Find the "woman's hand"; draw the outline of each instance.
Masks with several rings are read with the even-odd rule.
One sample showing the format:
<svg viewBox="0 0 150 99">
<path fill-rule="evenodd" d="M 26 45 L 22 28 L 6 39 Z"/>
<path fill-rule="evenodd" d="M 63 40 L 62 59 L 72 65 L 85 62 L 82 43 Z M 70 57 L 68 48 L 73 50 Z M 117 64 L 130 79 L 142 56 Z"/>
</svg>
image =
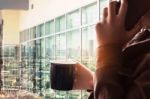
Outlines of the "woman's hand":
<svg viewBox="0 0 150 99">
<path fill-rule="evenodd" d="M 75 72 L 75 79 L 73 89 L 88 90 L 93 90 L 93 85 L 94 87 L 93 82 L 93 72 L 84 65 L 78 62 L 77 61 L 76 65 L 75 69 L 76 67 Z"/>
<path fill-rule="evenodd" d="M 117 11 L 116 7 L 117 3 L 118 2 L 110 0 L 109 6 L 108 8 L 104 8 L 103 17 L 102 21 L 97 24 L 96 27 L 96 31 L 98 44 L 99 46 L 108 45 L 113 45 L 111 44 L 119 45 L 123 46 L 127 41 L 131 40 L 136 33 L 141 29 L 141 25 L 139 24 L 140 22 L 130 31 L 126 31 L 124 26 L 125 22 L 125 19 L 128 5 L 126 0 L 121 0 L 121 4 L 120 8 L 118 12 L 115 11 Z"/>
</svg>

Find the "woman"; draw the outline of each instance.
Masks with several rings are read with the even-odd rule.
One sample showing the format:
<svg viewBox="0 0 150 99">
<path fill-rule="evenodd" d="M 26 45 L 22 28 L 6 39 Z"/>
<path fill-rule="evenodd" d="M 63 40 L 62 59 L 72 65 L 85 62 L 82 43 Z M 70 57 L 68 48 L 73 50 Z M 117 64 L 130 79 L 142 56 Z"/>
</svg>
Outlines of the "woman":
<svg viewBox="0 0 150 99">
<path fill-rule="evenodd" d="M 124 26 L 125 22 L 125 18 L 128 6 L 128 4 L 126 0 L 121 0 L 121 6 L 118 13 L 116 15 L 116 2 L 110 0 L 109 7 L 104 9 L 104 15 L 103 20 L 96 25 L 96 30 L 98 46 L 97 51 L 97 60 L 96 71 L 93 77 L 93 73 L 81 64 L 79 62 L 76 67 L 76 68 L 81 71 L 76 71 L 76 79 L 74 85 L 74 89 L 88 89 L 93 90 L 93 94 L 88 98 L 93 99 L 150 99 L 150 94 L 149 96 L 150 88 L 150 7 L 145 10 L 146 12 L 141 18 L 137 24 L 132 30 L 128 31 L 127 32 Z M 150 1 L 146 0 L 148 1 L 146 2 L 150 4 Z M 138 8 L 142 10 L 142 7 Z M 139 1 L 141 0 L 136 0 Z"/>
</svg>

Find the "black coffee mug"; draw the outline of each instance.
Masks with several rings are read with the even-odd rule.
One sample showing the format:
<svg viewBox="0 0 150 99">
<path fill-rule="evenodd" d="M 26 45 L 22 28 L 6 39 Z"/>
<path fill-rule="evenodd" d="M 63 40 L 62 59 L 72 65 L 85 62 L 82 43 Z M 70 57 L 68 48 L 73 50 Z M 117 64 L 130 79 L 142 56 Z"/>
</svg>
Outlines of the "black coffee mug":
<svg viewBox="0 0 150 99">
<path fill-rule="evenodd" d="M 57 90 L 61 90 L 65 91 L 72 90 L 73 88 L 74 81 L 75 77 L 75 67 L 76 63 L 72 62 L 51 62 L 50 73 L 51 71 L 50 76 L 51 84 L 51 88 Z"/>
</svg>

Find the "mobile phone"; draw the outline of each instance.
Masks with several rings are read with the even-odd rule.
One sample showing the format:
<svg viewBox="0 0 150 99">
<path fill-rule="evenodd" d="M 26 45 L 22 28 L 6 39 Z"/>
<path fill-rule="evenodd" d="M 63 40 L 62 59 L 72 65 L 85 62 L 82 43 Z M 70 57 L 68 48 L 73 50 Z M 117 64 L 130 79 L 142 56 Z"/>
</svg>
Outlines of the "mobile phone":
<svg viewBox="0 0 150 99">
<path fill-rule="evenodd" d="M 128 4 L 128 8 L 125 20 L 125 29 L 127 30 L 131 30 L 141 17 L 142 16 L 149 10 L 150 10 L 150 0 L 127 0 Z M 118 1 L 117 6 L 117 12 L 119 10 L 120 6 L 121 2 L 120 4 L 120 1 Z"/>
</svg>

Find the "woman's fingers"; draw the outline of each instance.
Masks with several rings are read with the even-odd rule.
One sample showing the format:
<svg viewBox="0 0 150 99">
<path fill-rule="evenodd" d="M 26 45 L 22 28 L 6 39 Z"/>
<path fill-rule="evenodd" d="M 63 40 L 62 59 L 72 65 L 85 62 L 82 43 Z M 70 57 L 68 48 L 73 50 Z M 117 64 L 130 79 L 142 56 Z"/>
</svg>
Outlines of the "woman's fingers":
<svg viewBox="0 0 150 99">
<path fill-rule="evenodd" d="M 128 4 L 127 5 L 127 0 L 121 0 L 121 5 L 119 11 L 119 17 L 124 20 L 125 20 L 125 18 L 127 10 Z"/>
<path fill-rule="evenodd" d="M 108 11 L 109 15 L 108 15 L 110 19 L 114 20 L 113 19 L 115 18 L 116 14 L 116 8 L 117 2 L 112 0 L 110 0 L 109 5 Z"/>
<path fill-rule="evenodd" d="M 109 8 L 105 7 L 103 13 L 103 22 L 106 22 L 108 14 L 108 9 Z"/>
<path fill-rule="evenodd" d="M 96 31 L 97 37 L 101 37 L 99 36 L 103 33 L 99 33 L 100 29 L 101 31 L 102 26 L 103 26 L 101 22 L 100 22 L 96 24 Z"/>
</svg>

